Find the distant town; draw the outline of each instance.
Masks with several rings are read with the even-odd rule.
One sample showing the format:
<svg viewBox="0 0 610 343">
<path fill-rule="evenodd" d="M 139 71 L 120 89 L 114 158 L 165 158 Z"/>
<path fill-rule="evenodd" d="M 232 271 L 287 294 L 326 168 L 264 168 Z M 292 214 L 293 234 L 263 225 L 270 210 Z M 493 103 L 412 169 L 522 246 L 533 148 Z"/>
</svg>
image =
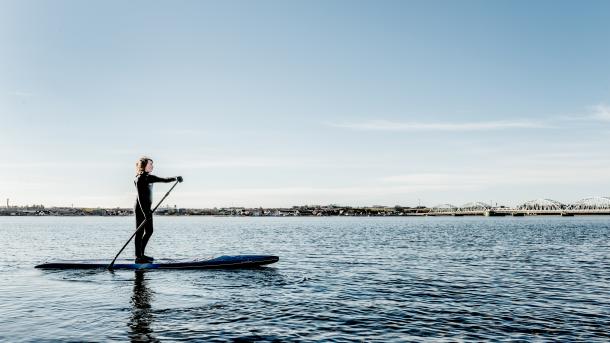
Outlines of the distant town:
<svg viewBox="0 0 610 343">
<path fill-rule="evenodd" d="M 376 206 L 372 207 L 348 207 L 333 205 L 326 206 L 295 206 L 288 208 L 256 208 L 234 207 L 196 209 L 192 208 L 161 207 L 156 210 L 155 215 L 168 216 L 252 216 L 256 217 L 267 216 L 277 217 L 298 216 L 399 216 L 421 214 L 427 213 L 431 210 L 423 206 L 415 208 L 397 206 L 393 207 Z M 41 205 L 33 205 L 29 206 L 0 207 L 0 216 L 130 216 L 134 214 L 133 208 L 90 208 L 68 207 L 45 207 Z"/>
<path fill-rule="evenodd" d="M 515 207 L 493 206 L 483 202 L 472 202 L 457 206 L 449 204 L 442 204 L 431 207 L 421 206 L 412 207 L 400 206 L 380 206 L 354 207 L 335 205 L 314 205 L 294 206 L 287 208 L 258 208 L 235 207 L 209 208 L 181 208 L 169 206 L 159 207 L 154 214 L 164 216 L 232 216 L 255 217 L 283 217 L 306 216 L 514 216 L 547 215 L 572 216 L 577 215 L 610 215 L 610 197 L 590 197 L 571 204 L 566 204 L 550 199 L 540 199 L 528 201 Z M 70 207 L 45 207 L 44 205 L 10 206 L 7 199 L 6 207 L 0 207 L 0 216 L 133 216 L 133 208 L 92 208 Z"/>
</svg>

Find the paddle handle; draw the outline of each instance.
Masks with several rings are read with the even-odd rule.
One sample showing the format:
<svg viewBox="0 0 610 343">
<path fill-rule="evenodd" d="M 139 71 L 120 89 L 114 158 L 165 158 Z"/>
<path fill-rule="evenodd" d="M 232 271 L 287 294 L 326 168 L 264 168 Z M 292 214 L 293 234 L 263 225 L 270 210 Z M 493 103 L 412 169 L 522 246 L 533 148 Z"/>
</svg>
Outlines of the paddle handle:
<svg viewBox="0 0 610 343">
<path fill-rule="evenodd" d="M 149 219 L 145 219 L 137 228 L 133 233 L 114 258 L 107 268 L 108 270 L 112 270 L 112 268 L 115 262 L 118 257 L 130 242 L 136 234 L 144 225 L 147 221 Z M 173 185 L 166 193 L 163 197 L 153 209 L 151 212 L 151 216 L 166 198 L 179 182 L 180 181 L 176 181 Z"/>
</svg>

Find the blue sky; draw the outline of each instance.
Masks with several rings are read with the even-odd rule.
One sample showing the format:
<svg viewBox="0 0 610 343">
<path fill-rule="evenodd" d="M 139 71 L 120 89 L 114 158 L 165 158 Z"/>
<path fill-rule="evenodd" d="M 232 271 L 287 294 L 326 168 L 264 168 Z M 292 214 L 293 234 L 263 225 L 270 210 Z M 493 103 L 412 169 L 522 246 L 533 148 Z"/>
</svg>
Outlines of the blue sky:
<svg viewBox="0 0 610 343">
<path fill-rule="evenodd" d="M 131 206 L 134 200 L 133 165 L 141 154 L 155 158 L 157 176 L 183 175 L 185 179 L 167 202 L 183 207 L 244 206 L 285 206 L 309 204 L 380 205 L 428 205 L 482 201 L 510 205 L 542 197 L 571 203 L 587 196 L 610 196 L 610 44 L 610 3 L 603 1 L 460 1 L 159 1 L 155 2 L 5 1 L 0 2 L 0 144 L 4 147 L 0 167 L 0 199 L 10 198 L 13 204 L 96 206 Z M 156 186 L 158 196 L 167 187 Z"/>
</svg>

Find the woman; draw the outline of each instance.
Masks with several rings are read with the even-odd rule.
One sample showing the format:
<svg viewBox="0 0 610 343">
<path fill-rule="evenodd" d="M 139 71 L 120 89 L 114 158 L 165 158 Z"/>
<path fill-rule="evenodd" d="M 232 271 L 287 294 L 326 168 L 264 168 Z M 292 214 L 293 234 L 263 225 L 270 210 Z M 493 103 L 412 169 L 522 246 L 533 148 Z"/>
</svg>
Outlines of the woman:
<svg viewBox="0 0 610 343">
<path fill-rule="evenodd" d="M 166 178 L 161 178 L 154 175 L 150 174 L 153 170 L 153 160 L 147 157 L 142 157 L 136 163 L 136 176 L 134 182 L 137 189 L 137 197 L 134 210 L 136 218 L 136 227 L 138 227 L 146 220 L 144 226 L 137 231 L 134 238 L 135 246 L 135 254 L 136 256 L 135 263 L 148 263 L 153 262 L 154 258 L 144 255 L 145 247 L 153 232 L 152 203 L 152 197 L 153 183 L 158 182 L 170 182 L 175 181 L 182 182 L 183 180 L 181 176 Z"/>
</svg>

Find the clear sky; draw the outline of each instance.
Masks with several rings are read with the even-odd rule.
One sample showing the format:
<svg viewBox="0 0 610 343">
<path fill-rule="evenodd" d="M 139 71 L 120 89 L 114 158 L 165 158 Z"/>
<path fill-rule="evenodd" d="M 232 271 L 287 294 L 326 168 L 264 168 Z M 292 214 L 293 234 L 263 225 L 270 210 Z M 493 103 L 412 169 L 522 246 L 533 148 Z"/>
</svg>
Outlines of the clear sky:
<svg viewBox="0 0 610 343">
<path fill-rule="evenodd" d="M 247 206 L 285 206 L 311 204 L 374 205 L 429 205 L 481 201 L 512 205 L 539 197 L 573 202 L 587 196 L 610 196 L 610 1 L 98 1 L 1 1 L 0 9 L 0 199 L 10 198 L 12 203 L 101 207 L 131 206 L 135 197 L 133 182 L 135 159 L 144 154 L 154 158 L 158 176 L 182 175 L 185 179 L 166 202 L 181 207 Z M 157 199 L 169 185 L 155 185 Z"/>
</svg>

